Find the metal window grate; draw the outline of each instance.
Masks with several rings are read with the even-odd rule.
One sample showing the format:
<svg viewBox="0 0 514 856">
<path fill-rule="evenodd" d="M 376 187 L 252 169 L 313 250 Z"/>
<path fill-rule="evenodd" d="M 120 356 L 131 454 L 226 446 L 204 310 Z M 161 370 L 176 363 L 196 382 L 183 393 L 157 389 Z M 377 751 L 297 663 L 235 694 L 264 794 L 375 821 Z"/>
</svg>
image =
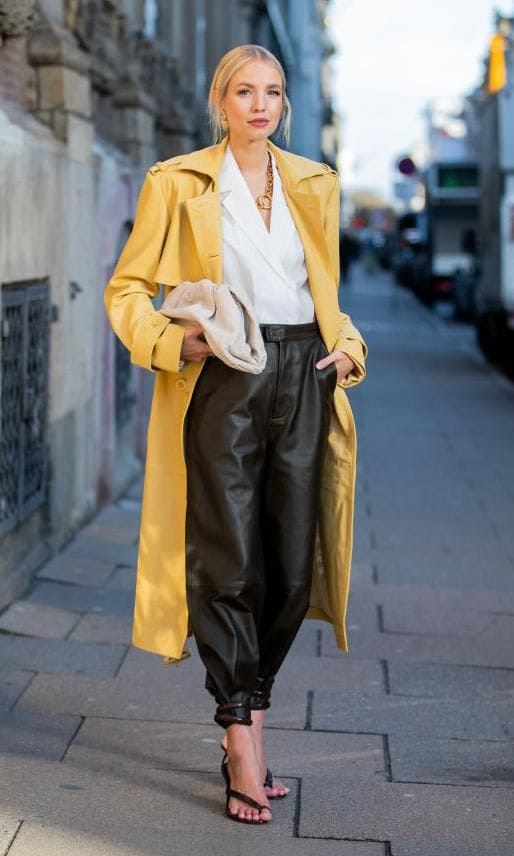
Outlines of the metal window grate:
<svg viewBox="0 0 514 856">
<path fill-rule="evenodd" d="M 13 528 L 44 501 L 47 468 L 46 439 L 46 422 L 48 391 L 49 328 L 50 320 L 49 287 L 47 282 L 30 282 L 4 286 L 1 293 L 2 314 L 1 319 L 1 411 L 0 434 L 0 535 Z"/>
</svg>

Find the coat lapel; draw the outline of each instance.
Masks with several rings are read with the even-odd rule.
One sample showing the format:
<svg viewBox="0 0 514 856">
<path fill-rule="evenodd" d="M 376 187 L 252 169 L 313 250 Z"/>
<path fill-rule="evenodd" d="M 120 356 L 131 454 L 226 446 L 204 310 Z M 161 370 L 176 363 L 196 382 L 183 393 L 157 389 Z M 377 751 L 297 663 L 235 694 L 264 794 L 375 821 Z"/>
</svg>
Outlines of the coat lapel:
<svg viewBox="0 0 514 856">
<path fill-rule="evenodd" d="M 221 254 L 222 240 L 220 196 L 219 192 L 209 191 L 199 196 L 184 200 L 200 263 L 205 277 L 215 283 L 220 284 L 222 280 L 222 258 Z"/>
<path fill-rule="evenodd" d="M 315 288 L 315 279 L 313 273 L 317 266 L 327 267 L 329 249 L 323 226 L 323 219 L 320 194 L 313 192 L 306 192 L 283 184 L 285 195 L 291 214 L 304 248 L 305 258 L 311 289 Z"/>
</svg>

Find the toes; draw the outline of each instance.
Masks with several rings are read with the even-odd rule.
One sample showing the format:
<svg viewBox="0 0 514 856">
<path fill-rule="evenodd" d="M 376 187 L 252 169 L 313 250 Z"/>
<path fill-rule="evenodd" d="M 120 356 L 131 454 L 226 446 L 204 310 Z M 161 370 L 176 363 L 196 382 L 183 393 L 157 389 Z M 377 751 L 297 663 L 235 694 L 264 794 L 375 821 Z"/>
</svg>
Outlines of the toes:
<svg viewBox="0 0 514 856">
<path fill-rule="evenodd" d="M 268 797 L 276 797 L 283 796 L 289 793 L 289 788 L 283 785 L 274 784 L 271 788 L 266 786 L 265 790 Z"/>
<path fill-rule="evenodd" d="M 229 812 L 232 817 L 253 822 L 268 822 L 271 818 L 271 812 L 267 807 L 260 812 L 258 810 L 242 806 L 237 807 L 239 808 L 229 808 Z"/>
</svg>

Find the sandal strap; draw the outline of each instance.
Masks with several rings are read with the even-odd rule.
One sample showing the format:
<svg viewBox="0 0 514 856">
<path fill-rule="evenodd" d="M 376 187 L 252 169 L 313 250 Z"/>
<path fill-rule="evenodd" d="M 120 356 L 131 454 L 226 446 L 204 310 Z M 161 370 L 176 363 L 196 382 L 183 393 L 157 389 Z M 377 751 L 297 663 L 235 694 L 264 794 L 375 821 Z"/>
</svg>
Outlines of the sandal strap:
<svg viewBox="0 0 514 856">
<path fill-rule="evenodd" d="M 272 773 L 270 769 L 271 768 L 267 768 L 266 773 L 264 784 L 265 787 L 271 788 L 274 786 L 274 782 Z"/>
<path fill-rule="evenodd" d="M 260 804 L 255 800 L 246 794 L 242 792 L 232 789 L 227 789 L 227 795 L 230 799 L 230 797 L 236 798 L 252 807 L 257 809 L 260 811 L 267 809 L 268 810 L 268 806 Z"/>
</svg>

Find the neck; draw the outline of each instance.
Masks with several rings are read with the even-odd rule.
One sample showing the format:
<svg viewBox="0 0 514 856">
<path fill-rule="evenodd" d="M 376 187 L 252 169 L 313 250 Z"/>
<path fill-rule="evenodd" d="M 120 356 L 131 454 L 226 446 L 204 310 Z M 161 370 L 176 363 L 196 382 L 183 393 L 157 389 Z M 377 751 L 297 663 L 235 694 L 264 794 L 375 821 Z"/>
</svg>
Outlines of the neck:
<svg viewBox="0 0 514 856">
<path fill-rule="evenodd" d="M 229 146 L 241 172 L 252 173 L 261 173 L 266 170 L 268 162 L 268 148 L 266 139 L 256 141 L 238 140 L 231 137 L 229 140 Z"/>
</svg>

